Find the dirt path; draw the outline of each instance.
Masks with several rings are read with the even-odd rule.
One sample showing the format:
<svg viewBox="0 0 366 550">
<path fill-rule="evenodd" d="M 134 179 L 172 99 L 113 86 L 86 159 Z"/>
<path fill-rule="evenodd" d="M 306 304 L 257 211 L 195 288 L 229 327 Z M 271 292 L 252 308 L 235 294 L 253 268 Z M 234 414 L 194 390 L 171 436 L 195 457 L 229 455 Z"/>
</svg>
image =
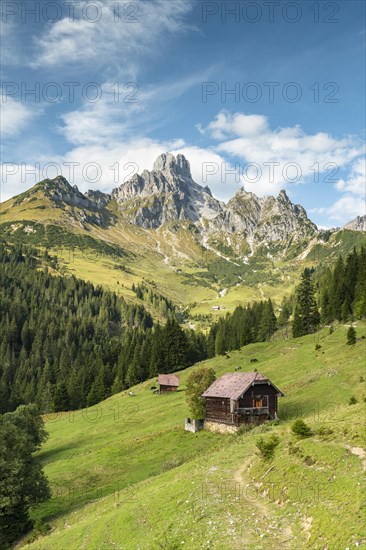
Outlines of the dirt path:
<svg viewBox="0 0 366 550">
<path fill-rule="evenodd" d="M 351 452 L 354 455 L 359 457 L 362 463 L 364 471 L 366 471 L 366 451 L 363 449 L 359 447 L 353 447 L 349 445 L 345 445 L 345 448 Z"/>
<path fill-rule="evenodd" d="M 253 509 L 252 515 L 257 519 L 253 520 L 258 522 L 257 530 L 259 541 L 263 544 L 262 548 L 293 548 L 295 541 L 291 526 L 287 518 L 279 515 L 278 510 L 275 509 L 275 505 L 264 497 L 259 496 L 257 491 L 249 474 L 251 463 L 251 459 L 247 459 L 234 473 L 233 480 L 242 490 L 240 494 L 247 495 L 248 490 L 251 486 L 250 505 Z M 276 524 L 278 529 L 269 533 L 267 527 Z"/>
</svg>

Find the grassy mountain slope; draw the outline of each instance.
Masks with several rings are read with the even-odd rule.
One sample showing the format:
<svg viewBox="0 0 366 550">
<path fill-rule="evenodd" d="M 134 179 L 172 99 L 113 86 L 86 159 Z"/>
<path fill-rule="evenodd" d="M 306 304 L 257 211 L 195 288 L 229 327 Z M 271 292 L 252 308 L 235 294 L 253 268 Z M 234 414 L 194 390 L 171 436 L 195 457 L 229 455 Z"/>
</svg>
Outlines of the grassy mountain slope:
<svg viewBox="0 0 366 550">
<path fill-rule="evenodd" d="M 30 550 L 55 549 L 169 549 L 184 548 L 238 549 L 301 548 L 342 550 L 348 547 L 365 547 L 363 488 L 366 463 L 366 454 L 362 447 L 364 440 L 364 395 L 365 338 L 352 347 L 346 345 L 346 326 L 339 326 L 332 335 L 327 328 L 318 334 L 296 339 L 250 345 L 230 354 L 230 358 L 218 357 L 203 363 L 213 367 L 218 376 L 240 364 L 243 370 L 250 370 L 250 357 L 258 358 L 258 369 L 286 393 L 279 403 L 280 424 L 263 426 L 241 435 L 216 435 L 204 431 L 194 434 L 183 431 L 183 421 L 189 414 L 185 401 L 184 389 L 187 376 L 194 366 L 181 372 L 181 391 L 171 395 L 155 396 L 149 391 L 154 379 L 134 387 L 135 398 L 124 392 L 86 410 L 48 416 L 47 423 L 50 438 L 40 453 L 52 487 L 53 498 L 33 511 L 34 517 L 50 522 L 53 531 L 25 547 Z M 278 434 L 281 440 L 273 462 L 263 462 L 256 450 L 255 443 L 259 435 Z M 313 430 L 324 429 L 309 439 L 299 440 L 291 434 L 290 427 L 296 417 L 303 417 Z M 365 335 L 365 323 L 358 323 L 357 336 Z M 352 395 L 359 401 L 352 406 L 347 403 Z M 315 351 L 315 343 L 322 345 Z"/>
<path fill-rule="evenodd" d="M 155 291 L 162 294 L 178 305 L 189 308 L 190 316 L 202 315 L 217 316 L 232 310 L 240 303 L 271 297 L 277 303 L 294 288 L 304 267 L 334 261 L 341 253 L 346 254 L 354 247 L 365 243 L 366 236 L 363 232 L 343 231 L 331 235 L 328 240 L 312 239 L 308 242 L 293 244 L 285 252 L 273 244 L 272 257 L 268 256 L 268 249 L 259 250 L 250 257 L 248 245 L 238 236 L 230 236 L 219 233 L 215 234 L 203 245 L 194 226 L 188 222 L 171 223 L 158 230 L 147 230 L 127 222 L 118 212 L 117 203 L 113 200 L 101 210 L 76 206 L 53 200 L 46 194 L 42 181 L 27 192 L 17 196 L 0 205 L 0 239 L 10 242 L 30 243 L 46 248 L 59 259 L 57 270 L 64 274 L 72 274 L 96 284 L 101 284 L 131 300 L 138 300 L 130 288 L 143 280 L 153 282 Z M 212 312 L 213 305 L 220 305 L 222 310 Z"/>
</svg>

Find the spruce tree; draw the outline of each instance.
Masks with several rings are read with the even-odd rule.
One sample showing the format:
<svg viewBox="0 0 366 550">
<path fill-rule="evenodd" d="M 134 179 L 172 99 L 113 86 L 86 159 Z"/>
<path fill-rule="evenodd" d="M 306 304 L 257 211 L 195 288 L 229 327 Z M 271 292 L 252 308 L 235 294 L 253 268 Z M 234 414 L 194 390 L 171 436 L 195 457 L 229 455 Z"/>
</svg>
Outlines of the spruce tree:
<svg viewBox="0 0 366 550">
<path fill-rule="evenodd" d="M 60 382 L 56 387 L 54 392 L 53 401 L 54 409 L 56 412 L 61 411 L 67 411 L 69 408 L 69 397 L 68 393 L 67 388 L 64 382 Z"/>
<path fill-rule="evenodd" d="M 275 331 L 277 327 L 277 321 L 271 300 L 268 300 L 264 305 L 262 312 L 258 334 L 258 340 L 261 341 L 269 340 Z"/>
<path fill-rule="evenodd" d="M 311 279 L 311 273 L 309 269 L 305 269 L 301 278 L 301 282 L 296 291 L 296 302 L 293 325 L 293 336 L 298 337 L 315 332 L 320 322 L 320 317 L 316 302 L 314 288 Z"/>
<path fill-rule="evenodd" d="M 350 326 L 347 332 L 347 344 L 350 345 L 354 345 L 356 342 L 356 332 L 354 327 L 352 326 Z"/>
</svg>

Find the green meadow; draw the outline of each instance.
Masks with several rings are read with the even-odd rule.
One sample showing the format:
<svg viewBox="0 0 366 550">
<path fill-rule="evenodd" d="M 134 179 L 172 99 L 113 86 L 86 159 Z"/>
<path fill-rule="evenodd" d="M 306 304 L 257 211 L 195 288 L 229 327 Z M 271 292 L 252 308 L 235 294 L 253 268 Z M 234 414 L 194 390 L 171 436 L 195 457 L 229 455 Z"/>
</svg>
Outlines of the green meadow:
<svg viewBox="0 0 366 550">
<path fill-rule="evenodd" d="M 300 338 L 253 344 L 230 353 L 230 357 L 217 357 L 180 372 L 181 386 L 176 394 L 156 396 L 149 389 L 157 383 L 155 379 L 133 387 L 134 397 L 122 392 L 89 409 L 51 415 L 45 418 L 49 437 L 40 454 L 52 491 L 52 498 L 32 510 L 32 517 L 49 524 L 49 532 L 28 544 L 24 541 L 20 546 L 28 550 L 171 549 L 315 549 L 344 550 L 348 548 L 366 548 L 364 488 L 366 463 L 364 446 L 365 394 L 365 323 L 357 323 L 357 337 L 361 339 L 353 346 L 346 345 L 347 326 L 336 326 L 332 334 L 327 327 L 317 334 Z M 217 377 L 241 365 L 242 371 L 251 370 L 250 361 L 254 357 L 258 358 L 257 369 L 271 379 L 286 395 L 279 400 L 279 421 L 269 423 L 242 434 L 224 435 L 202 431 L 195 434 L 184 431 L 184 418 L 190 415 L 185 400 L 185 385 L 188 373 L 204 365 L 214 367 Z M 257 439 L 276 433 L 280 439 L 273 460 L 263 460 L 256 446 Z M 290 431 L 295 418 L 303 418 L 314 432 L 310 438 L 300 439 Z"/>
</svg>

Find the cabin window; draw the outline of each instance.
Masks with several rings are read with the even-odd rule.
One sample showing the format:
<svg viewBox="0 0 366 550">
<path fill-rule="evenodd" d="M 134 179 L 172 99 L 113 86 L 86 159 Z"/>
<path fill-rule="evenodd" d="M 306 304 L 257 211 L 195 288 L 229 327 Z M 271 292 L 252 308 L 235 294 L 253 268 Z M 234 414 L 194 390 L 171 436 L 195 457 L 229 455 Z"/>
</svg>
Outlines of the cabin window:
<svg viewBox="0 0 366 550">
<path fill-rule="evenodd" d="M 256 408 L 261 408 L 268 407 L 268 397 L 267 395 L 261 396 L 263 395 L 256 395 L 253 399 L 253 407 Z"/>
</svg>

